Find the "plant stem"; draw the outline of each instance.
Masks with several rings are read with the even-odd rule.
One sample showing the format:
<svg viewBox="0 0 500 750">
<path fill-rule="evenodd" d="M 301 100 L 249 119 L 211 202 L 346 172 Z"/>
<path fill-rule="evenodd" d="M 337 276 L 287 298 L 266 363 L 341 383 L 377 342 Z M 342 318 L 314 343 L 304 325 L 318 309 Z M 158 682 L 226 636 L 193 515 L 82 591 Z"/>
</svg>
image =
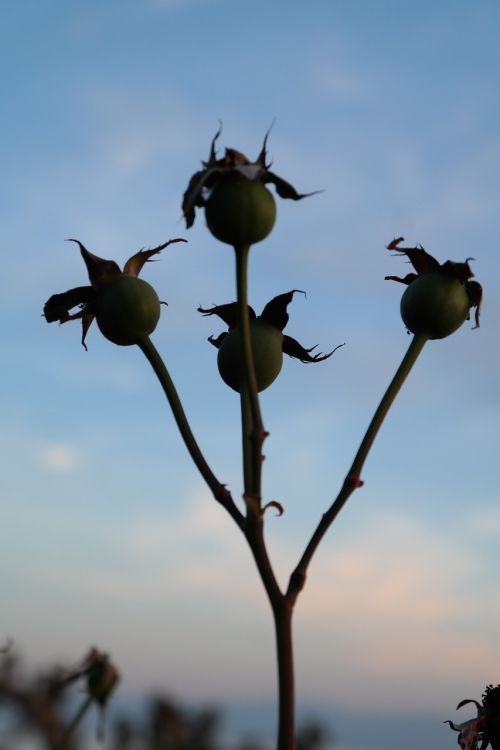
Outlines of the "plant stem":
<svg viewBox="0 0 500 750">
<path fill-rule="evenodd" d="M 65 730 L 61 739 L 55 746 L 55 750 L 66 750 L 73 734 L 93 702 L 93 695 L 88 695 L 82 704 L 70 723 Z"/>
<path fill-rule="evenodd" d="M 138 340 L 137 344 L 148 360 L 156 374 L 172 410 L 174 418 L 187 449 L 197 468 L 210 489 L 214 497 L 230 514 L 242 531 L 244 528 L 245 519 L 234 502 L 230 493 L 222 483 L 216 478 L 203 455 L 192 432 L 176 389 L 168 371 L 161 357 L 148 336 L 145 336 Z"/>
<path fill-rule="evenodd" d="M 279 708 L 278 739 L 277 750 L 295 750 L 295 696 L 294 663 L 292 629 L 293 604 L 289 603 L 283 596 L 280 606 L 273 607 L 275 627 L 278 668 L 279 690 Z"/>
<path fill-rule="evenodd" d="M 247 279 L 249 246 L 235 247 L 238 314 L 244 366 L 244 380 L 241 390 L 243 458 L 245 498 L 247 507 L 246 536 L 274 615 L 277 658 L 279 709 L 278 740 L 277 750 L 295 750 L 295 710 L 292 629 L 292 609 L 278 585 L 267 550 L 264 538 L 264 519 L 261 501 L 262 446 L 266 436 L 261 415 L 253 357 L 247 295 Z"/>
<path fill-rule="evenodd" d="M 247 502 L 247 509 L 250 510 L 249 501 L 256 505 L 256 509 L 260 508 L 261 500 L 261 488 L 262 446 L 266 436 L 261 415 L 253 357 L 250 329 L 250 324 L 248 308 L 247 289 L 248 262 L 250 246 L 246 245 L 239 247 L 235 247 L 236 265 L 236 278 L 238 313 L 238 320 L 240 331 L 243 357 L 245 385 L 247 389 L 251 418 L 251 424 L 243 425 L 243 429 L 250 428 L 246 437 L 250 441 L 252 449 L 251 454 L 251 471 L 247 478 L 249 483 L 245 485 L 245 498 Z"/>
<path fill-rule="evenodd" d="M 422 335 L 415 335 L 412 340 L 404 357 L 397 371 L 387 389 L 368 427 L 337 497 L 326 513 L 322 517 L 307 546 L 297 566 L 291 575 L 287 593 L 287 597 L 291 603 L 294 603 L 305 582 L 308 566 L 322 538 L 343 507 L 346 502 L 355 489 L 362 486 L 360 475 L 367 457 L 379 430 L 391 406 L 428 339 Z"/>
<path fill-rule="evenodd" d="M 252 480 L 252 445 L 249 436 L 252 431 L 252 417 L 249 396 L 247 386 L 243 383 L 241 389 L 240 397 L 241 411 L 242 439 L 243 472 L 244 486 L 246 488 L 251 486 Z"/>
<path fill-rule="evenodd" d="M 295 701 L 292 632 L 292 622 L 293 604 L 289 603 L 279 587 L 266 548 L 263 531 L 263 514 L 249 513 L 246 522 L 246 537 L 253 556 L 273 613 L 275 628 L 277 662 L 279 714 L 278 719 L 278 739 L 277 750 L 295 750 Z"/>
</svg>

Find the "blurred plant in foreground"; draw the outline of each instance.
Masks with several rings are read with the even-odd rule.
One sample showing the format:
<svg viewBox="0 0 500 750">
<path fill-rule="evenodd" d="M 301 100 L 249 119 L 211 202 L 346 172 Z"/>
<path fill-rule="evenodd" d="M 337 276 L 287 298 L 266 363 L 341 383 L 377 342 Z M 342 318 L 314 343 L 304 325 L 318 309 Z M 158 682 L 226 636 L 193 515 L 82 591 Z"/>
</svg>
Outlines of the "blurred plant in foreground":
<svg viewBox="0 0 500 750">
<path fill-rule="evenodd" d="M 82 664 L 75 670 L 55 666 L 36 674 L 26 675 L 19 657 L 13 652 L 3 655 L 0 661 L 0 725 L 2 729 L 0 744 L 1 750 L 15 750 L 26 741 L 33 747 L 48 750 L 85 750 L 89 745 L 89 731 L 83 724 L 83 717 L 72 727 L 68 720 L 74 709 L 76 695 L 71 683 L 80 678 L 85 678 L 88 690 L 97 691 L 94 696 L 99 706 L 109 698 L 109 687 L 116 685 L 114 667 L 93 648 Z M 140 712 L 125 711 L 119 707 L 111 711 L 105 735 L 100 736 L 102 747 L 111 750 L 221 750 L 222 745 L 227 750 L 267 750 L 259 739 L 242 738 L 231 745 L 222 744 L 223 717 L 220 710 L 212 707 L 188 709 L 167 695 L 155 695 L 136 700 L 145 708 Z M 299 728 L 297 750 L 322 750 L 327 742 L 332 747 L 331 739 L 320 724 L 310 721 Z"/>
</svg>

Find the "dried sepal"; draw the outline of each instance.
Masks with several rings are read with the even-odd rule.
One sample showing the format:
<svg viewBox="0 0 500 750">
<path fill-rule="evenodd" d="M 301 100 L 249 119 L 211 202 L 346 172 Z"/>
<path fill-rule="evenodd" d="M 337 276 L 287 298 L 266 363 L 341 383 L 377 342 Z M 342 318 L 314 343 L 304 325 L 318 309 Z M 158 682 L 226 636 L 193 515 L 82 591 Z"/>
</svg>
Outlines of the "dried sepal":
<svg viewBox="0 0 500 750">
<path fill-rule="evenodd" d="M 207 340 L 216 348 L 219 349 L 225 337 L 227 336 L 228 332 L 221 332 L 215 339 L 213 336 L 209 336 Z"/>
<path fill-rule="evenodd" d="M 78 306 L 88 305 L 95 300 L 96 292 L 91 286 L 84 286 L 75 288 L 63 293 L 55 294 L 50 297 L 45 304 L 43 310 L 43 314 L 48 323 L 57 321 L 63 323 L 72 318 L 68 311 Z"/>
<path fill-rule="evenodd" d="M 269 302 L 265 306 L 260 316 L 261 319 L 270 324 L 275 326 L 278 330 L 283 331 L 289 320 L 289 315 L 287 311 L 287 307 L 293 299 L 293 297 L 296 292 L 306 295 L 305 291 L 294 289 L 289 292 L 281 294 L 275 297 Z"/>
<path fill-rule="evenodd" d="M 312 354 L 316 346 L 306 349 L 295 339 L 282 333 L 289 320 L 288 306 L 293 299 L 295 293 L 307 294 L 301 290 L 295 289 L 276 296 L 266 304 L 260 316 L 256 317 L 254 310 L 249 306 L 249 315 L 251 323 L 257 326 L 268 326 L 282 334 L 280 340 L 281 352 L 304 363 L 317 363 L 328 359 L 339 348 L 346 344 L 341 344 L 326 354 L 320 352 Z M 229 331 L 238 327 L 238 307 L 236 302 L 223 305 L 215 305 L 211 308 L 198 307 L 198 312 L 205 316 L 216 315 L 222 319 L 228 327 L 228 332 L 222 332 L 218 337 L 210 336 L 208 340 L 218 350 Z"/>
<path fill-rule="evenodd" d="M 95 315 L 87 310 L 81 315 L 82 323 L 82 329 L 81 344 L 87 352 L 87 346 L 85 342 L 86 336 L 91 325 L 95 317 Z M 78 317 L 75 314 L 74 318 Z"/>
<path fill-rule="evenodd" d="M 489 742 L 484 732 L 485 728 L 485 720 L 483 716 L 478 717 L 462 723 L 458 724 L 448 720 L 443 723 L 448 723 L 452 730 L 458 732 L 457 742 L 462 750 L 485 750 L 488 746 Z"/>
<path fill-rule="evenodd" d="M 479 328 L 480 324 L 480 316 L 483 292 L 482 286 L 479 282 L 468 280 L 465 285 L 466 290 L 469 297 L 470 306 L 475 308 L 474 318 L 475 322 L 473 329 Z"/>
<path fill-rule="evenodd" d="M 294 200 L 296 201 L 321 193 L 321 190 L 312 191 L 305 193 L 298 193 L 294 187 L 288 182 L 271 171 L 267 171 L 263 180 L 264 184 L 273 183 L 277 193 L 281 198 Z"/>
<path fill-rule="evenodd" d="M 391 280 L 399 282 L 408 285 L 418 278 L 418 274 L 414 273 L 410 273 L 405 276 L 401 277 L 394 275 L 389 275 L 384 277 L 385 280 Z"/>
<path fill-rule="evenodd" d="M 460 701 L 457 706 L 457 710 L 471 703 L 475 705 L 477 713 L 476 717 L 461 723 L 456 723 L 450 720 L 445 721 L 453 731 L 458 732 L 457 742 L 462 750 L 484 750 L 491 745 L 492 750 L 500 750 L 500 686 L 487 685 L 482 697 L 482 703 L 474 699 L 465 699 Z"/>
<path fill-rule="evenodd" d="M 90 252 L 79 240 L 73 239 L 69 239 L 66 241 L 76 243 L 79 247 L 83 259 L 87 268 L 89 279 L 93 288 L 98 289 L 108 283 L 114 278 L 118 277 L 121 273 L 119 266 L 115 261 L 101 258 Z"/>
<path fill-rule="evenodd" d="M 387 245 L 387 249 L 401 253 L 406 255 L 410 261 L 418 275 L 434 270 L 437 270 L 440 266 L 439 262 L 424 249 L 422 245 L 418 245 L 414 247 L 400 247 L 400 243 L 405 240 L 403 236 L 399 238 L 395 239 Z"/>
<path fill-rule="evenodd" d="M 252 162 L 241 152 L 233 148 L 226 148 L 222 157 L 217 159 L 216 142 L 222 131 L 221 125 L 211 142 L 208 161 L 202 161 L 203 169 L 194 173 L 191 177 L 182 198 L 182 210 L 187 228 L 191 227 L 195 220 L 195 210 L 206 205 L 207 197 L 220 180 L 232 176 L 239 175 L 248 180 L 260 180 L 264 185 L 270 183 L 274 184 L 277 194 L 282 198 L 297 201 L 314 194 L 319 191 L 300 193 L 288 182 L 268 169 L 271 165 L 267 163 L 267 141 L 270 130 L 266 133 L 261 150 L 256 160 Z"/>
<path fill-rule="evenodd" d="M 216 315 L 224 321 L 230 330 L 238 325 L 238 304 L 234 302 L 221 305 L 215 305 L 211 308 L 206 309 L 199 306 L 197 310 L 199 312 L 204 316 Z M 256 316 L 255 312 L 251 306 L 248 306 L 248 314 L 250 320 L 254 320 Z"/>
<path fill-rule="evenodd" d="M 287 335 L 284 335 L 283 340 L 283 352 L 292 358 L 296 358 L 303 363 L 315 363 L 323 361 L 329 358 L 339 348 L 345 345 L 344 343 L 337 346 L 330 352 L 326 354 L 321 353 L 311 354 L 312 351 L 318 347 L 316 345 L 308 349 L 304 348 L 297 340 Z"/>
<path fill-rule="evenodd" d="M 138 276 L 143 267 L 146 262 L 151 262 L 151 258 L 155 255 L 159 254 L 161 251 L 171 244 L 181 242 L 187 242 L 187 240 L 180 238 L 174 238 L 154 248 L 146 249 L 142 249 L 132 256 L 125 264 L 123 271 L 124 274 L 132 276 Z"/>
</svg>

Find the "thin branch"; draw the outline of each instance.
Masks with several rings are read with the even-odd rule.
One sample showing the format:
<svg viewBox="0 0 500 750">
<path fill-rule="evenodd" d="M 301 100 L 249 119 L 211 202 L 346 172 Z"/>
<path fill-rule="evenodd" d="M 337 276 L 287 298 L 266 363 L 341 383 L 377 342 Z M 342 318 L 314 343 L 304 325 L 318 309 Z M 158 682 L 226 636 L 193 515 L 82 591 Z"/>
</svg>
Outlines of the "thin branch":
<svg viewBox="0 0 500 750">
<path fill-rule="evenodd" d="M 422 335 L 415 335 L 397 371 L 387 389 L 373 417 L 361 443 L 337 497 L 326 513 L 322 517 L 307 546 L 297 566 L 291 575 L 286 596 L 293 604 L 305 583 L 308 566 L 321 540 L 353 492 L 363 484 L 360 475 L 367 457 L 384 419 L 424 346 L 428 339 Z"/>
<path fill-rule="evenodd" d="M 252 481 L 252 454 L 253 450 L 251 441 L 249 437 L 252 431 L 252 417 L 250 405 L 250 401 L 247 388 L 245 382 L 241 386 L 240 398 L 241 412 L 242 446 L 244 488 L 250 488 Z"/>
<path fill-rule="evenodd" d="M 174 418 L 187 449 L 198 470 L 210 489 L 214 497 L 228 512 L 243 532 L 245 524 L 245 518 L 236 505 L 229 491 L 215 476 L 200 449 L 191 429 L 176 389 L 168 371 L 161 357 L 148 336 L 143 336 L 137 344 L 148 360 L 156 374 L 172 410 Z"/>
</svg>

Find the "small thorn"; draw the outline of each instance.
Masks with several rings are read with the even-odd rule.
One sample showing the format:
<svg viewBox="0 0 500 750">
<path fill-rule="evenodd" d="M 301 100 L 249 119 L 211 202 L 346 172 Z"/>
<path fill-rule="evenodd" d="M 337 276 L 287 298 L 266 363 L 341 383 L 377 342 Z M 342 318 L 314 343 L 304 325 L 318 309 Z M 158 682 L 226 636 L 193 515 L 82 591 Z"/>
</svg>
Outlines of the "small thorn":
<svg viewBox="0 0 500 750">
<path fill-rule="evenodd" d="M 363 486 L 364 486 L 364 481 L 359 478 L 359 476 L 352 476 L 352 475 L 348 477 L 348 481 L 350 485 L 351 485 L 355 488 L 359 488 Z"/>
</svg>

